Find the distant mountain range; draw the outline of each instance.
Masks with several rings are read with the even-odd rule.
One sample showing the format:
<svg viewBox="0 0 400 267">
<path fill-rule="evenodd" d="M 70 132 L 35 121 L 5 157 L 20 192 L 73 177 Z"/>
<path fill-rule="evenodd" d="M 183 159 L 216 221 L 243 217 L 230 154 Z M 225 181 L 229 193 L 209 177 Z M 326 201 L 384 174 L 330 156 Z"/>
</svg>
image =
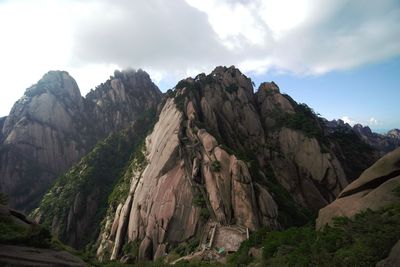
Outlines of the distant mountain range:
<svg viewBox="0 0 400 267">
<path fill-rule="evenodd" d="M 338 119 L 340 120 L 325 121 L 325 124 L 328 131 L 331 132 L 340 130 L 341 131 L 352 131 L 356 133 L 363 141 L 373 147 L 381 153 L 381 155 L 385 154 L 391 151 L 400 146 L 400 129 L 393 129 L 384 134 L 377 133 L 373 132 L 368 126 L 364 126 L 360 124 L 355 124 L 353 127 L 343 121 L 344 120 Z"/>
</svg>

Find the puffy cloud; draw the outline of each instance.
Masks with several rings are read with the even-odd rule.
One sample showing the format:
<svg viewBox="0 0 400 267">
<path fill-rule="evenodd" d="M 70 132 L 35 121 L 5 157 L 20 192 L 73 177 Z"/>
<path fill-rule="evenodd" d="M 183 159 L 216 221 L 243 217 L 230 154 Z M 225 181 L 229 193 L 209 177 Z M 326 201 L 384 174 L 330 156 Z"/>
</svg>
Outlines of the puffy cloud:
<svg viewBox="0 0 400 267">
<path fill-rule="evenodd" d="M 372 126 L 376 126 L 380 124 L 380 122 L 376 119 L 373 117 L 372 116 L 369 120 L 369 125 Z"/>
<path fill-rule="evenodd" d="M 341 119 L 346 123 L 347 123 L 352 126 L 353 126 L 358 123 L 360 123 L 354 120 L 348 116 L 343 116 Z"/>
<path fill-rule="evenodd" d="M 313 1 L 309 0 L 256 0 L 252 1 L 236 0 L 148 0 L 144 1 L 134 0 L 88 0 L 38 0 L 34 1 L 23 0 L 19 1 L 0 1 L 0 35 L 4 37 L 0 43 L 0 67 L 3 88 L 0 106 L 0 114 L 5 114 L 12 102 L 21 95 L 24 89 L 37 80 L 50 69 L 65 69 L 75 76 L 84 92 L 107 78 L 102 75 L 113 68 L 133 67 L 146 69 L 159 84 L 170 87 L 180 78 L 202 72 L 208 72 L 217 65 L 236 65 L 246 72 L 262 74 L 270 70 L 300 74 L 319 74 L 331 71 L 353 68 L 367 63 L 380 61 L 400 54 L 400 2 L 396 0 L 365 1 L 339 0 Z"/>
</svg>

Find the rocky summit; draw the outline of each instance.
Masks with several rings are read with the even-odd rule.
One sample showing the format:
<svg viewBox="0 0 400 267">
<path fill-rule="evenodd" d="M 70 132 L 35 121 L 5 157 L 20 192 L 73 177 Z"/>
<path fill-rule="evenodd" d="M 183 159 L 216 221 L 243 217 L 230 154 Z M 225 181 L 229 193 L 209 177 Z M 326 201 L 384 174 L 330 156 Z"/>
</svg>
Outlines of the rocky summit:
<svg viewBox="0 0 400 267">
<path fill-rule="evenodd" d="M 101 262 L 118 261 L 129 263 L 158 260 L 166 263 L 187 263 L 195 260 L 226 261 L 226 254 L 232 254 L 231 261 L 250 263 L 254 259 L 271 264 L 288 260 L 280 258 L 285 248 L 288 256 L 300 241 L 281 245 L 284 239 L 289 243 L 293 236 L 277 238 L 288 231 L 299 231 L 307 242 L 317 242 L 315 228 L 301 228 L 312 223 L 318 213 L 317 228 L 321 231 L 330 225 L 336 227 L 333 217 L 359 218 L 355 215 L 369 208 L 379 213 L 381 208 L 398 202 L 397 189 L 399 148 L 377 161 L 381 155 L 398 146 L 399 130 L 393 130 L 383 137 L 360 126 L 351 127 L 340 121 L 328 121 L 320 117 L 307 105 L 298 103 L 289 96 L 281 93 L 278 85 L 271 81 L 262 83 L 256 89 L 250 79 L 233 66 L 228 68 L 219 66 L 209 74 L 201 74 L 181 80 L 174 88 L 162 93 L 152 82 L 149 75 L 141 70 L 115 71 L 114 75 L 82 98 L 75 80 L 66 72 L 50 71 L 35 85 L 27 89 L 23 97 L 16 103 L 8 116 L 0 119 L 1 132 L 0 169 L 0 190 L 8 196 L 10 206 L 26 211 L 55 238 L 76 249 L 84 250 L 94 259 Z M 387 244 L 386 254 L 375 261 L 382 260 L 381 264 L 394 261 L 396 257 L 389 253 L 397 240 L 396 231 L 388 230 L 394 235 Z M 308 261 L 308 266 L 314 266 L 320 259 L 316 256 Z M 265 242 L 273 238 L 279 253 Z"/>
<path fill-rule="evenodd" d="M 339 159 L 340 146 L 335 139 L 325 134 L 323 124 L 308 106 L 298 104 L 289 97 L 281 94 L 276 83 L 263 83 L 255 93 L 251 81 L 236 68 L 217 67 L 210 75 L 201 74 L 194 78 L 188 78 L 179 82 L 175 89 L 167 92 L 158 112 L 155 124 L 141 145 L 131 149 L 132 157 L 126 163 L 125 171 L 119 180 L 115 179 L 113 192 L 109 195 L 107 212 L 95 213 L 99 206 L 91 206 L 88 217 L 85 212 L 76 212 L 77 203 L 88 203 L 88 199 L 83 202 L 79 183 L 74 179 L 85 178 L 85 183 L 94 183 L 99 188 L 98 176 L 90 177 L 85 175 L 85 169 L 96 167 L 96 163 L 88 162 L 71 170 L 61 184 L 56 184 L 44 198 L 36 213 L 40 220 L 50 226 L 55 234 L 69 244 L 82 246 L 83 238 L 76 234 L 76 229 L 80 229 L 81 235 L 89 230 L 90 224 L 82 224 L 77 228 L 69 226 L 81 221 L 72 214 L 91 218 L 95 214 L 101 214 L 104 219 L 96 221 L 99 228 L 97 255 L 103 260 L 118 259 L 124 256 L 123 247 L 138 244 L 138 259 L 155 259 L 169 252 L 181 243 L 190 242 L 198 244 L 216 243 L 228 233 L 231 237 L 236 236 L 239 243 L 246 238 L 246 233 L 264 227 L 271 229 L 280 229 L 307 221 L 308 216 L 334 200 L 350 181 Z M 56 198 L 65 195 L 65 200 L 57 202 Z M 65 190 L 77 192 L 70 196 Z M 86 241 L 95 243 L 95 237 Z"/>
<path fill-rule="evenodd" d="M 161 93 L 144 71 L 129 71 L 117 72 L 113 77 L 83 98 L 74 79 L 66 71 L 49 71 L 38 83 L 27 89 L 23 97 L 15 103 L 8 117 L 0 119 L 1 131 L 0 178 L 0 191 L 7 193 L 10 205 L 21 210 L 29 211 L 36 207 L 41 198 L 56 178 L 77 162 L 100 140 L 104 138 L 109 134 L 132 124 L 142 113 L 156 109 L 161 97 Z M 127 115 L 121 120 L 122 112 Z"/>
</svg>

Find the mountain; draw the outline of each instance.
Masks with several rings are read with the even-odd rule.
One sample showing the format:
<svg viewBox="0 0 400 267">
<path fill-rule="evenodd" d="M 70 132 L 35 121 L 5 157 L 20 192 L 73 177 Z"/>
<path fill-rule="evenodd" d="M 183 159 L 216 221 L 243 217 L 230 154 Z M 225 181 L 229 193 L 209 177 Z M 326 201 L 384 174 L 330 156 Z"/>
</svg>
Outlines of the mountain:
<svg viewBox="0 0 400 267">
<path fill-rule="evenodd" d="M 363 172 L 360 177 L 347 186 L 339 195 L 337 199 L 319 211 L 319 215 L 316 221 L 316 225 L 311 222 L 300 227 L 294 227 L 278 231 L 268 231 L 261 229 L 252 234 L 249 239 L 245 241 L 237 252 L 228 258 L 228 266 L 363 266 L 399 266 L 400 262 L 399 254 L 400 244 L 400 174 L 399 170 L 400 154 L 400 147 L 384 156 Z"/>
<path fill-rule="evenodd" d="M 352 132 L 358 135 L 362 140 L 364 142 L 372 147 L 379 152 L 380 155 L 382 156 L 400 146 L 400 129 L 393 129 L 389 131 L 385 134 L 381 134 L 373 132 L 368 126 L 364 126 L 360 124 L 356 124 L 352 126 L 339 119 L 340 120 L 325 121 L 327 131 L 331 132 L 340 131 L 344 131 L 350 133 Z"/>
<path fill-rule="evenodd" d="M 279 229 L 306 223 L 312 214 L 334 200 L 343 188 L 353 179 L 348 176 L 341 160 L 347 156 L 348 164 L 357 165 L 356 153 L 362 153 L 365 158 L 373 158 L 371 153 L 344 150 L 337 138 L 325 133 L 323 121 L 305 104 L 298 104 L 287 95 L 282 95 L 274 82 L 262 83 L 255 93 L 251 81 L 236 68 L 217 67 L 210 75 L 203 74 L 180 81 L 174 89 L 167 92 L 155 117 L 156 123 L 147 136 L 143 135 L 140 146 L 132 146 L 129 150 L 130 160 L 122 159 L 123 163 L 107 182 L 112 191 L 102 190 L 104 181 L 96 175 L 87 175 L 87 170 L 98 174 L 101 164 L 89 160 L 93 152 L 99 160 L 110 157 L 107 150 L 95 149 L 55 184 L 35 212 L 39 219 L 51 228 L 54 234 L 69 244 L 80 247 L 90 244 L 101 260 L 128 258 L 153 259 L 186 246 L 183 250 L 192 249 L 207 243 L 216 248 L 228 239 L 232 240 L 229 249 L 235 251 L 248 234 L 262 227 L 269 229 Z M 90 232 L 97 223 L 100 235 L 86 239 L 85 233 Z M 97 218 L 89 223 L 87 219 L 102 215 L 102 219 Z M 92 199 L 93 192 L 102 192 Z M 89 203 L 101 203 L 94 206 Z M 102 144 L 107 145 L 107 139 Z"/>
<path fill-rule="evenodd" d="M 66 72 L 49 72 L 48 86 L 42 86 L 42 81 L 35 85 L 34 94 L 27 91 L 6 119 L 0 119 L 3 124 L 0 170 L 24 167 L 31 161 L 47 171 L 47 166 L 35 156 L 43 151 L 52 151 L 55 160 L 62 158 L 70 143 L 76 142 L 80 152 L 62 168 L 49 174 L 45 184 L 43 175 L 37 171 L 35 177 L 29 176 L 29 172 L 20 172 L 14 181 L 8 172 L 1 179 L 1 191 L 9 192 L 12 205 L 28 210 L 36 208 L 31 214 L 57 238 L 74 248 L 81 249 L 103 261 L 116 260 L 127 262 L 158 259 L 167 255 L 186 255 L 195 251 L 201 258 L 214 257 L 213 250 L 223 248 L 226 253 L 238 251 L 241 243 L 261 231 L 283 230 L 293 226 L 301 226 L 312 220 L 322 208 L 336 201 L 338 197 L 360 174 L 377 160 L 381 152 L 378 147 L 370 144 L 354 129 L 339 122 L 330 122 L 320 117 L 305 104 L 300 104 L 281 92 L 275 82 L 264 82 L 256 89 L 249 78 L 233 67 L 216 67 L 211 73 L 181 80 L 174 88 L 162 94 L 143 70 L 115 71 L 114 76 L 82 98 L 75 82 L 72 91 L 63 80 L 73 80 Z M 50 125 L 54 132 L 51 137 L 19 130 L 20 121 L 36 122 L 36 128 L 41 130 Z M 10 153 L 27 143 L 10 138 L 18 132 L 19 139 L 30 141 L 31 155 L 23 162 L 21 157 L 10 158 Z M 19 195 L 19 188 L 27 181 L 35 182 L 36 187 L 29 186 L 30 194 Z M 39 101 L 41 94 L 54 95 L 55 103 L 48 105 L 49 101 Z M 60 136 L 56 145 L 49 141 L 52 136 Z M 59 116 L 58 105 L 68 116 Z M 6 191 L 12 180 L 14 191 Z M 42 141 L 42 147 L 38 148 L 37 139 Z M 65 128 L 65 121 L 72 123 Z M 392 131 L 393 140 L 397 132 Z M 54 151 L 53 145 L 60 149 Z"/>
<path fill-rule="evenodd" d="M 83 98 L 74 79 L 66 71 L 49 71 L 38 83 L 27 89 L 23 97 L 15 103 L 8 117 L 0 119 L 1 131 L 0 168 L 0 191 L 8 194 L 10 206 L 26 211 L 36 208 L 43 195 L 49 188 L 56 178 L 77 162 L 98 142 L 111 133 L 128 126 L 135 122 L 140 113 L 156 109 L 161 97 L 161 93 L 144 71 L 127 70 L 123 72 L 118 72 L 106 82 Z M 124 119 L 121 118 L 124 113 Z"/>
</svg>

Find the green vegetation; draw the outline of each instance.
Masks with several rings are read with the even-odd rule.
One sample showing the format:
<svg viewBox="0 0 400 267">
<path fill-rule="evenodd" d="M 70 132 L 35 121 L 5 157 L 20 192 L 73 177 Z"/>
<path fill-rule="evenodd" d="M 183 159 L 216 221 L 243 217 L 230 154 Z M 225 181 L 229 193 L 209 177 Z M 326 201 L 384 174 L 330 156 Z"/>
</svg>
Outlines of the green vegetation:
<svg viewBox="0 0 400 267">
<path fill-rule="evenodd" d="M 147 165 L 147 161 L 144 154 L 145 150 L 145 145 L 144 140 L 138 145 L 133 154 L 131 162 L 124 174 L 117 182 L 108 198 L 108 204 L 114 208 L 116 208 L 119 203 L 123 203 L 128 195 L 132 178 L 133 172 L 142 172 Z"/>
<path fill-rule="evenodd" d="M 266 185 L 273 197 L 278 206 L 278 220 L 282 226 L 286 227 L 297 226 L 301 226 L 312 220 L 314 218 L 313 214 L 309 211 L 301 207 L 295 202 L 290 194 L 276 179 L 272 168 L 268 168 L 266 175 L 267 176 Z M 254 171 L 252 171 L 253 176 Z"/>
<path fill-rule="evenodd" d="M 277 181 L 273 168 L 269 165 L 265 166 L 265 170 L 264 172 L 266 179 L 262 176 L 260 174 L 261 167 L 260 167 L 257 159 L 253 153 L 241 151 L 235 151 L 231 149 L 226 145 L 222 144 L 221 148 L 228 152 L 229 154 L 234 155 L 239 159 L 245 162 L 250 172 L 253 181 L 265 186 L 266 186 L 273 197 L 278 206 L 278 213 L 279 215 L 278 220 L 280 224 L 286 228 L 294 226 L 302 226 L 314 219 L 315 216 L 309 211 L 299 206 L 293 199 L 290 193 Z"/>
<path fill-rule="evenodd" d="M 207 221 L 209 219 L 210 215 L 210 211 L 208 210 L 206 201 L 200 191 L 196 190 L 194 194 L 193 202 L 194 206 L 196 206 L 200 208 L 200 217 L 203 221 Z"/>
<path fill-rule="evenodd" d="M 359 176 L 364 170 L 368 168 L 375 162 L 376 158 L 374 156 L 375 150 L 370 146 L 361 140 L 361 139 L 355 132 L 349 131 L 345 128 L 338 128 L 335 132 L 329 135 L 328 138 L 339 145 L 342 153 L 336 153 L 340 158 L 343 153 L 343 157 L 341 158 L 341 162 L 347 177 L 353 180 L 359 177 Z"/>
<path fill-rule="evenodd" d="M 138 147 L 143 147 L 143 141 L 149 130 L 153 126 L 155 118 L 155 111 L 144 113 L 135 124 L 132 128 L 112 134 L 104 140 L 98 143 L 92 151 L 82 158 L 80 162 L 69 170 L 66 174 L 58 178 L 51 190 L 45 195 L 39 207 L 40 212 L 44 215 L 43 224 L 49 228 L 52 224 L 54 216 L 60 222 L 58 236 L 63 241 L 68 240 L 69 234 L 67 231 L 67 220 L 71 207 L 79 207 L 75 211 L 75 220 L 79 220 L 82 218 L 89 221 L 90 234 L 85 235 L 79 242 L 82 246 L 94 241 L 100 229 L 100 221 L 104 216 L 109 203 L 114 204 L 121 200 L 127 193 L 129 189 L 129 171 L 138 166 L 145 164 L 144 156 Z M 86 213 L 89 206 L 95 208 L 95 216 L 87 217 Z M 127 166 L 127 164 L 131 158 L 135 158 L 132 164 Z M 92 203 L 87 201 L 92 198 Z M 114 193 L 110 192 L 114 187 Z"/>
<path fill-rule="evenodd" d="M 186 80 L 182 80 L 178 82 L 178 84 L 174 87 L 177 89 L 181 89 L 187 87 L 185 88 L 189 88 L 193 87 L 193 83 L 190 82 Z"/>
<path fill-rule="evenodd" d="M 299 228 L 293 228 L 280 232 L 272 232 L 267 234 L 262 242 L 264 265 L 269 266 L 375 266 L 376 263 L 387 256 L 390 250 L 400 237 L 400 229 L 398 226 L 400 222 L 400 205 L 394 205 L 375 211 L 368 210 L 356 215 L 354 219 L 350 219 L 343 217 L 335 218 L 333 226 L 328 226 L 322 231 L 315 231 L 313 226 L 306 226 Z"/>
<path fill-rule="evenodd" d="M 139 249 L 140 243 L 138 240 L 134 240 L 136 241 L 126 242 L 122 249 L 124 255 L 128 256 L 134 262 L 138 260 L 139 253 Z"/>
<path fill-rule="evenodd" d="M 8 203 L 8 196 L 5 194 L 1 192 L 0 193 L 0 205 L 7 205 Z"/>
<path fill-rule="evenodd" d="M 49 231 L 44 227 L 37 225 L 23 225 L 14 221 L 11 217 L 6 217 L 0 216 L 0 244 L 11 244 L 15 245 L 20 244 L 20 245 L 40 247 L 46 248 L 50 247 L 51 236 Z"/>
<path fill-rule="evenodd" d="M 295 113 L 291 114 L 281 112 L 280 110 L 276 110 L 272 115 L 276 122 L 275 128 L 285 127 L 301 131 L 308 137 L 312 137 L 316 138 L 320 141 L 323 141 L 323 132 L 321 127 L 319 124 L 318 115 L 309 107 L 305 103 L 299 104 L 295 102 L 292 104 L 295 108 Z"/>
<path fill-rule="evenodd" d="M 195 238 L 192 238 L 186 242 L 180 243 L 173 251 L 179 255 L 179 256 L 183 256 L 188 255 L 196 250 L 196 249 L 199 245 L 199 240 Z"/>
<path fill-rule="evenodd" d="M 214 172 L 220 172 L 222 167 L 220 162 L 217 160 L 216 160 L 212 162 L 211 165 L 211 170 Z"/>
<path fill-rule="evenodd" d="M 300 226 L 304 225 L 310 221 L 314 218 L 313 214 L 309 211 L 299 206 L 293 199 L 290 193 L 277 181 L 273 168 L 269 165 L 266 166 L 265 175 L 267 179 L 262 178 L 259 171 L 260 169 L 257 159 L 250 156 L 252 155 L 242 156 L 239 154 L 238 158 L 247 162 L 249 169 L 251 175 L 255 181 L 266 186 L 273 197 L 278 206 L 278 220 L 280 224 L 286 228 L 293 226 Z"/>
<path fill-rule="evenodd" d="M 239 88 L 237 84 L 233 83 L 229 85 L 226 89 L 227 92 L 231 94 L 238 91 Z"/>
<path fill-rule="evenodd" d="M 135 264 L 125 264 L 117 262 L 112 262 L 101 264 L 95 266 L 110 267 L 168 267 L 172 266 L 181 267 L 222 267 L 227 265 L 225 265 L 220 263 L 212 262 L 191 262 L 184 260 L 180 261 L 174 265 L 170 265 L 166 263 L 163 263 L 162 260 L 157 260 L 159 261 L 151 262 L 147 261 L 143 262 L 139 262 Z"/>
</svg>

